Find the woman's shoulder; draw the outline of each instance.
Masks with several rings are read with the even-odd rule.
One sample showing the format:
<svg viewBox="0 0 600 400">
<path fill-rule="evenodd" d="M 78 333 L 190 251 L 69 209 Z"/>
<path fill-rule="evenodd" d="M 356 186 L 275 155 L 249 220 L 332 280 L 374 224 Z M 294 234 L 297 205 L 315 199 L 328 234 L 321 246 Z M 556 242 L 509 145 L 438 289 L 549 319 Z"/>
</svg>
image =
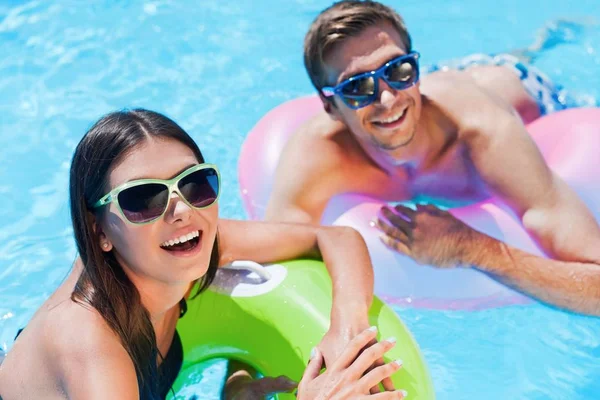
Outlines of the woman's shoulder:
<svg viewBox="0 0 600 400">
<path fill-rule="evenodd" d="M 41 327 L 44 334 L 44 341 L 48 349 L 56 355 L 66 355 L 70 357 L 78 357 L 98 356 L 109 350 L 118 354 L 122 353 L 127 354 L 117 335 L 98 311 L 89 305 L 68 299 L 47 310 L 41 321 Z"/>
<path fill-rule="evenodd" d="M 124 392 L 137 393 L 137 378 L 133 362 L 131 358 L 118 337 L 98 311 L 88 305 L 69 300 L 58 305 L 47 313 L 45 322 L 45 348 L 48 355 L 53 358 L 56 370 L 65 386 L 67 393 L 90 393 L 101 387 L 101 383 L 110 383 Z M 106 388 L 101 390 L 106 394 Z"/>
<path fill-rule="evenodd" d="M 13 389 L 18 393 L 15 398 L 30 397 L 37 397 L 37 392 L 51 392 L 58 387 L 72 399 L 119 398 L 137 398 L 137 379 L 132 361 L 119 339 L 97 311 L 74 302 L 69 299 L 52 305 L 47 303 L 42 306 L 19 335 L 2 367 L 12 372 L 3 374 L 9 381 L 17 376 L 24 382 L 31 382 L 22 387 Z M 117 389 L 122 390 L 128 396 L 120 397 Z M 96 397 L 96 392 L 107 397 Z"/>
</svg>

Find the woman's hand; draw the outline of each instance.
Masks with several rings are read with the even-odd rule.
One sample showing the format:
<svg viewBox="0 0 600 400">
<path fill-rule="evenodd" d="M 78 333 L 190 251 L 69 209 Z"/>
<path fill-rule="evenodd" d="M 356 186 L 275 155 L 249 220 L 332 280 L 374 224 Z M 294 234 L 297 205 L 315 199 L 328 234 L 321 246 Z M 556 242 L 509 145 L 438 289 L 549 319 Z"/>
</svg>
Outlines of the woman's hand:
<svg viewBox="0 0 600 400">
<path fill-rule="evenodd" d="M 226 390 L 224 398 L 227 400 L 261 400 L 268 396 L 273 394 L 290 392 L 296 388 L 298 384 L 292 380 L 284 376 L 277 377 L 268 377 L 257 379 L 250 378 L 246 381 L 242 382 L 238 382 L 235 388 L 230 388 Z"/>
<path fill-rule="evenodd" d="M 317 346 L 322 356 L 325 368 L 333 364 L 336 360 L 341 357 L 346 348 L 352 340 L 362 332 L 369 327 L 368 315 L 364 315 L 364 319 L 356 316 L 348 321 L 347 323 L 332 325 L 321 341 Z M 382 385 L 386 391 L 392 391 L 395 389 L 393 383 L 389 377 L 382 380 Z M 369 370 L 376 367 L 384 365 L 384 359 L 379 357 L 374 363 Z M 371 388 L 371 393 L 379 393 L 381 388 L 377 385 Z M 377 339 L 373 339 L 366 345 L 369 347 L 377 343 Z"/>
<path fill-rule="evenodd" d="M 370 399 L 372 395 L 374 399 L 403 399 L 407 393 L 401 389 L 377 394 L 370 394 L 370 390 L 384 380 L 389 377 L 401 367 L 401 361 L 397 361 L 376 367 L 368 371 L 374 363 L 395 345 L 395 339 L 389 339 L 375 344 L 365 349 L 369 344 L 376 340 L 377 328 L 369 328 L 361 333 L 349 342 L 341 356 L 330 365 L 323 374 L 320 374 L 324 361 L 322 353 L 316 347 L 298 388 L 298 400 L 323 400 Z"/>
<path fill-rule="evenodd" d="M 228 367 L 229 371 L 235 371 L 228 378 L 224 388 L 222 398 L 226 400 L 260 400 L 272 394 L 290 392 L 296 388 L 298 383 L 285 376 L 273 377 L 267 377 L 258 379 L 254 379 L 252 375 L 257 373 L 249 366 L 239 362 L 231 360 Z"/>
</svg>

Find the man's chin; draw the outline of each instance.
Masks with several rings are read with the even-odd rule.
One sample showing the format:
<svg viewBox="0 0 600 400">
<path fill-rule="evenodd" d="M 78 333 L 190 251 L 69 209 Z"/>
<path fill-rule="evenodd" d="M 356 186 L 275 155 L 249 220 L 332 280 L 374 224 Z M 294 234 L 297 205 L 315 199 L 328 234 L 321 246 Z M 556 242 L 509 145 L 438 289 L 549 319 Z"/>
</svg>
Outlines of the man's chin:
<svg viewBox="0 0 600 400">
<path fill-rule="evenodd" d="M 405 147 L 411 143 L 414 137 L 414 131 L 407 136 L 403 136 L 403 138 L 398 138 L 393 142 L 389 143 L 385 143 L 378 141 L 374 141 L 377 148 L 383 151 L 390 152 L 394 151 L 401 148 Z"/>
</svg>

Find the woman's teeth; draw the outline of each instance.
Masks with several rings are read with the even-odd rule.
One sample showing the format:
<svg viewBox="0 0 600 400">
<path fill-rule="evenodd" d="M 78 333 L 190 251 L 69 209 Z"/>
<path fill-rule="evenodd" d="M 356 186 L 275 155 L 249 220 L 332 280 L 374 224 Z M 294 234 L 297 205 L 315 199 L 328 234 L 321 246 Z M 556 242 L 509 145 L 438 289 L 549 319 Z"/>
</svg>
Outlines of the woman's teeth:
<svg viewBox="0 0 600 400">
<path fill-rule="evenodd" d="M 160 246 L 163 247 L 167 247 L 172 246 L 176 244 L 179 244 L 184 243 L 195 238 L 199 236 L 199 231 L 195 231 L 185 235 L 183 235 L 177 238 L 167 241 L 163 242 Z"/>
</svg>

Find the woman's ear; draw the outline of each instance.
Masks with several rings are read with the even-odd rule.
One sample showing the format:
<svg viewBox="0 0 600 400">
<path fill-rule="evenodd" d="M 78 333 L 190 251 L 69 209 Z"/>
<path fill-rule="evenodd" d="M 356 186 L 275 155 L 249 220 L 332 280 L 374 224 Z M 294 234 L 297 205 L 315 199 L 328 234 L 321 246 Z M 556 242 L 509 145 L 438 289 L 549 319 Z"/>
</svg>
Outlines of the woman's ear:
<svg viewBox="0 0 600 400">
<path fill-rule="evenodd" d="M 99 244 L 102 250 L 106 252 L 110 252 L 111 251 L 113 247 L 112 243 L 107 237 L 105 233 L 100 231 L 98 234 Z"/>
<path fill-rule="evenodd" d="M 104 234 L 103 234 L 101 235 L 100 236 L 100 245 L 103 251 L 108 252 L 110 252 L 111 251 L 113 247 L 111 242 L 106 238 Z"/>
<path fill-rule="evenodd" d="M 112 243 L 105 234 L 102 230 L 101 226 L 97 222 L 95 216 L 91 215 L 92 220 L 91 221 L 91 225 L 94 232 L 97 236 L 99 241 L 99 245 L 103 251 L 107 252 L 111 251 L 113 247 Z"/>
</svg>

